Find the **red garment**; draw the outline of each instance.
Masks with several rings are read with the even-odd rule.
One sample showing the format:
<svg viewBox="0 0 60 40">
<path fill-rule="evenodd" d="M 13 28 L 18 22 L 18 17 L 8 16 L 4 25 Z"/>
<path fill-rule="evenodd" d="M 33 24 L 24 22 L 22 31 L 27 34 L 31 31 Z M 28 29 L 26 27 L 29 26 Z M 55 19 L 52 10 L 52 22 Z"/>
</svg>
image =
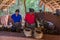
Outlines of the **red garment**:
<svg viewBox="0 0 60 40">
<path fill-rule="evenodd" d="M 33 14 L 27 13 L 25 17 L 25 21 L 29 23 L 30 24 L 34 24 L 35 22 L 35 15 Z"/>
</svg>

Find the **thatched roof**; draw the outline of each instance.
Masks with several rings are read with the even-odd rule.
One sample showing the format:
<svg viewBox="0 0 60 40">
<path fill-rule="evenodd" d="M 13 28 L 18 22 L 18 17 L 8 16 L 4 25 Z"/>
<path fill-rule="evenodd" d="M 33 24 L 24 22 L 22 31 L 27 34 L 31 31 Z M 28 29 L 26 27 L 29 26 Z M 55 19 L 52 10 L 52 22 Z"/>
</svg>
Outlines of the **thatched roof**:
<svg viewBox="0 0 60 40">
<path fill-rule="evenodd" d="M 42 5 L 43 2 L 45 5 L 45 8 L 46 6 L 49 10 L 54 11 L 57 9 L 60 9 L 60 0 L 41 0 L 42 2 L 42 4 L 40 1 L 40 5 Z M 8 8 L 13 4 L 15 3 L 15 0 L 0 0 L 0 10 L 3 9 Z M 25 0 L 25 1 L 26 1 L 27 0 Z"/>
<path fill-rule="evenodd" d="M 41 0 L 43 4 L 44 2 L 45 6 L 46 7 L 50 9 L 50 10 L 55 11 L 56 9 L 60 9 L 60 0 Z M 41 6 L 41 3 L 40 4 Z"/>
<path fill-rule="evenodd" d="M 0 9 L 4 9 L 9 7 L 10 6 L 15 3 L 15 0 L 0 0 Z"/>
</svg>

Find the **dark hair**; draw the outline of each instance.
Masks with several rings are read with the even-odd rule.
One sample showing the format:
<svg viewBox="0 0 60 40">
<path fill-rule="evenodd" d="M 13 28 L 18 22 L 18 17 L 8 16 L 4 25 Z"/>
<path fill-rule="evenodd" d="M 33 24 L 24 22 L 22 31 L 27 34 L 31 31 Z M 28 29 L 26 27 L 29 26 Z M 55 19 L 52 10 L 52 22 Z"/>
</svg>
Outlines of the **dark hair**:
<svg viewBox="0 0 60 40">
<path fill-rule="evenodd" d="M 41 12 L 42 12 L 42 10 L 38 10 Z"/>
<path fill-rule="evenodd" d="M 34 9 L 33 8 L 29 8 L 29 12 L 34 12 Z"/>
<path fill-rule="evenodd" d="M 20 12 L 19 9 L 16 9 L 15 13 L 16 12 Z"/>
</svg>

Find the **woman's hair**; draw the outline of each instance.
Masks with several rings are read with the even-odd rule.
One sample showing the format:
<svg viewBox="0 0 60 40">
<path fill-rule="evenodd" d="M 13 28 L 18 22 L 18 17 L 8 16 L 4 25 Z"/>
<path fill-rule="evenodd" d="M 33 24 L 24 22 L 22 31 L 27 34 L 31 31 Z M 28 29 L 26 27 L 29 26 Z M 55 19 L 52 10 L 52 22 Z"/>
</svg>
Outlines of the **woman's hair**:
<svg viewBox="0 0 60 40">
<path fill-rule="evenodd" d="M 20 12 L 19 9 L 16 9 L 15 13 L 16 12 Z"/>
<path fill-rule="evenodd" d="M 29 8 L 29 12 L 34 12 L 34 9 L 33 8 Z"/>
<path fill-rule="evenodd" d="M 38 11 L 42 12 L 42 8 L 41 10 Z"/>
</svg>

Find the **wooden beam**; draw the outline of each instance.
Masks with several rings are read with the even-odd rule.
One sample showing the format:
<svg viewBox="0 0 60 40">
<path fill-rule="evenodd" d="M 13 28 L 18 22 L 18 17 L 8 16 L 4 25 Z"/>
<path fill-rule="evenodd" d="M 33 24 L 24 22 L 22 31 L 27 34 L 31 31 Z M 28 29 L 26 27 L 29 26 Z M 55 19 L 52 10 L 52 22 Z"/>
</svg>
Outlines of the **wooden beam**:
<svg viewBox="0 0 60 40">
<path fill-rule="evenodd" d="M 9 8 L 11 5 L 15 3 L 15 0 L 14 0 L 8 5 L 2 5 L 1 9 Z M 2 7 L 7 6 L 4 8 Z"/>
<path fill-rule="evenodd" d="M 8 5 L 14 0 L 10 0 L 5 3 L 7 5 Z"/>
<path fill-rule="evenodd" d="M 52 7 L 43 1 L 41 1 L 40 4 L 41 7 L 43 4 L 43 2 L 46 7 L 45 8 L 47 7 L 51 10 L 53 11 Z M 47 0 L 45 0 L 45 1 L 46 1 Z"/>
<path fill-rule="evenodd" d="M 1 4 L 3 0 L 0 0 L 0 4 Z"/>
<path fill-rule="evenodd" d="M 25 12 L 26 14 L 26 0 L 24 0 L 24 2 Z"/>
<path fill-rule="evenodd" d="M 46 7 L 50 10 L 52 11 L 50 12 L 53 12 L 52 8 L 50 6 L 46 5 L 45 4 L 45 9 Z"/>
<path fill-rule="evenodd" d="M 45 2 L 47 1 L 45 0 L 43 2 L 46 4 L 44 5 L 48 5 L 53 11 L 57 10 L 53 7 L 55 6 L 51 6 L 53 5 L 50 3 L 54 1 L 52 0 L 50 2 L 46 3 Z"/>
<path fill-rule="evenodd" d="M 2 6 L 1 5 L 6 3 L 6 2 L 10 0 L 3 0 L 1 4 L 0 5 L 0 10 Z"/>
</svg>

